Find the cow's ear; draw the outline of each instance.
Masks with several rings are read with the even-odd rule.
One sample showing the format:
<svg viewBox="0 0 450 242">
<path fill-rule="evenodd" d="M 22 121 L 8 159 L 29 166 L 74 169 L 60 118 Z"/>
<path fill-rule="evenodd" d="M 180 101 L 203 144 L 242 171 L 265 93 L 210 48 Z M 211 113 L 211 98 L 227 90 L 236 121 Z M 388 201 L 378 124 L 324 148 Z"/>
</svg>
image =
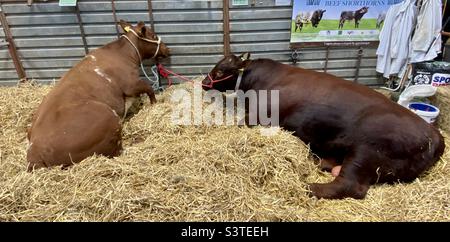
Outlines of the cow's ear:
<svg viewBox="0 0 450 242">
<path fill-rule="evenodd" d="M 242 53 L 239 57 L 241 61 L 249 60 L 250 58 L 250 53 L 248 52 L 244 52 L 246 53 Z"/>
<path fill-rule="evenodd" d="M 327 11 L 325 9 L 321 11 L 323 12 L 323 13 Z"/>
<path fill-rule="evenodd" d="M 137 25 L 136 27 L 136 31 L 139 36 L 144 37 L 145 37 L 146 31 L 146 27 L 144 22 L 140 21 Z"/>
<path fill-rule="evenodd" d="M 124 20 L 122 18 L 119 22 L 119 24 L 125 33 L 129 32 L 132 27 L 133 26 Z"/>
</svg>

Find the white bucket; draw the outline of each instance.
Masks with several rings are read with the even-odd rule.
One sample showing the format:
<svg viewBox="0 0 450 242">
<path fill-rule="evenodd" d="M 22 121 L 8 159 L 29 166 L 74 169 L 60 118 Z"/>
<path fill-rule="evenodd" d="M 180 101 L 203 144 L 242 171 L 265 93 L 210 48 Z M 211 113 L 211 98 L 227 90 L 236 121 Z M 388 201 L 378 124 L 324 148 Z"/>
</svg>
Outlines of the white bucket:
<svg viewBox="0 0 450 242">
<path fill-rule="evenodd" d="M 408 107 L 408 104 L 416 97 L 426 97 L 433 96 L 436 92 L 437 91 L 437 87 L 432 86 L 428 84 L 426 84 L 421 85 L 415 85 L 407 87 L 401 94 L 397 103 L 405 107 Z"/>
<path fill-rule="evenodd" d="M 436 119 L 440 112 L 440 110 L 436 107 L 432 105 L 424 103 L 418 102 L 408 103 L 408 108 L 413 112 L 420 116 L 422 118 L 427 122 L 432 124 L 433 123 L 434 123 Z"/>
</svg>

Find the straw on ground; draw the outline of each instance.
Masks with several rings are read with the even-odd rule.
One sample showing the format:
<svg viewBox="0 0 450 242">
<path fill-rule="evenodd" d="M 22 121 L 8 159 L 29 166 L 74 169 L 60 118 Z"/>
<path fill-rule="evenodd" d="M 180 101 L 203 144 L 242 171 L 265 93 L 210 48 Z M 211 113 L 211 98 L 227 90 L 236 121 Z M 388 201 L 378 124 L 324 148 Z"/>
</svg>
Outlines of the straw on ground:
<svg viewBox="0 0 450 242">
<path fill-rule="evenodd" d="M 285 130 L 274 136 L 262 136 L 259 128 L 199 126 L 177 126 L 170 124 L 171 106 L 169 95 L 176 88 L 190 89 L 190 85 L 181 85 L 170 89 L 158 97 L 158 104 L 150 105 L 146 100 L 141 110 L 124 124 L 124 153 L 117 158 L 91 157 L 67 170 L 55 169 L 41 169 L 31 173 L 26 173 L 26 129 L 33 111 L 52 87 L 48 86 L 37 87 L 31 86 L 0 88 L 0 221 L 226 221 L 450 221 L 450 154 L 448 148 L 440 161 L 428 172 L 410 184 L 380 185 L 372 186 L 364 200 L 319 200 L 308 196 L 306 182 L 326 182 L 332 179 L 331 175 L 320 171 L 314 163 L 314 158 L 306 145 Z M 440 125 L 449 132 L 449 89 L 438 93 L 439 106 L 442 112 Z"/>
</svg>

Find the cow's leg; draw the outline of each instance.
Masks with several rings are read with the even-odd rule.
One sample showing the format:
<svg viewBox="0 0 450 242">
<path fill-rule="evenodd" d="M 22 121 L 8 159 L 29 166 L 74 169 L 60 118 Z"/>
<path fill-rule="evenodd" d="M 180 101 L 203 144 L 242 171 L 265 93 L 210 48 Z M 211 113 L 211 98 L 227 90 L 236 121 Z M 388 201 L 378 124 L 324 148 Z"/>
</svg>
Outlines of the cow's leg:
<svg viewBox="0 0 450 242">
<path fill-rule="evenodd" d="M 360 152 L 345 159 L 339 171 L 336 168 L 337 177 L 332 182 L 325 184 L 314 183 L 309 185 L 311 192 L 311 194 L 319 198 L 334 199 L 340 199 L 348 197 L 359 199 L 363 199 L 365 196 L 369 188 L 373 178 L 372 169 L 371 169 L 369 160 L 371 157 L 367 155 L 368 151 L 361 150 Z"/>
<path fill-rule="evenodd" d="M 150 86 L 148 91 L 146 93 L 148 96 L 151 102 L 151 104 L 153 104 L 157 102 L 155 94 L 153 88 Z"/>
<path fill-rule="evenodd" d="M 137 82 L 132 85 L 129 85 L 125 87 L 123 91 L 124 91 L 125 96 L 130 97 L 135 97 L 143 93 L 146 93 L 148 96 L 152 104 L 155 103 L 156 103 L 156 99 L 154 91 L 150 84 L 143 80 L 139 79 Z"/>
<path fill-rule="evenodd" d="M 365 197 L 370 185 L 369 183 L 359 183 L 355 181 L 345 178 L 341 176 L 342 170 L 339 174 L 331 183 L 323 184 L 314 183 L 309 185 L 310 190 L 312 195 L 318 198 L 333 199 L 341 199 L 350 197 L 356 199 L 362 199 Z"/>
</svg>

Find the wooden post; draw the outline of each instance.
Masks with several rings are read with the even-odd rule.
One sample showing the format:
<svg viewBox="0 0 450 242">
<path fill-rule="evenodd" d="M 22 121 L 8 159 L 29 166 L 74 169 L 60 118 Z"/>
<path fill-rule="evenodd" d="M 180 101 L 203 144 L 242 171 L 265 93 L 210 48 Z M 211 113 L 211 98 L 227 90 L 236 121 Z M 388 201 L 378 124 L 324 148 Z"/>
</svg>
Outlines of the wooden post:
<svg viewBox="0 0 450 242">
<path fill-rule="evenodd" d="M 154 25 L 154 21 L 153 10 L 152 2 L 151 0 L 147 0 L 148 6 L 148 11 L 150 24 L 152 31 L 156 32 Z M 161 75 L 159 71 L 157 71 L 158 79 L 158 87 L 161 88 L 162 86 L 162 81 L 161 81 L 163 77 Z M 155 65 L 158 65 L 159 63 L 157 59 L 156 58 L 154 66 Z M 151 66 L 150 68 L 152 68 Z"/>
<path fill-rule="evenodd" d="M 228 55 L 231 53 L 230 42 L 230 25 L 229 18 L 230 20 L 229 9 L 229 0 L 223 0 L 223 51 L 224 55 Z"/>
<path fill-rule="evenodd" d="M 362 46 L 359 46 L 358 52 L 358 56 L 356 69 L 354 82 L 358 82 L 360 68 L 362 56 L 363 56 L 363 50 Z"/>
<path fill-rule="evenodd" d="M 154 32 L 155 32 L 154 23 L 153 11 L 152 2 L 151 0 L 147 0 L 148 4 L 149 22 L 150 20 L 151 27 Z"/>
<path fill-rule="evenodd" d="M 115 23 L 115 26 L 118 39 L 120 36 L 120 32 L 118 26 L 118 22 L 119 22 L 117 18 L 115 4 L 114 0 L 111 0 L 112 10 Z"/>
<path fill-rule="evenodd" d="M 27 5 L 30 6 L 33 4 L 33 0 L 27 0 Z"/>
<path fill-rule="evenodd" d="M 324 68 L 324 72 L 326 73 L 328 68 L 328 64 L 329 58 L 330 47 L 328 45 L 326 48 L 326 54 Z"/>
<path fill-rule="evenodd" d="M 85 33 L 83 23 L 81 17 L 80 11 L 78 7 L 78 5 L 76 5 L 75 8 L 76 13 L 80 30 L 81 35 L 84 47 L 85 53 L 86 54 L 88 54 L 89 50 L 88 47 Z"/>
<path fill-rule="evenodd" d="M 0 21 L 3 27 L 3 30 L 5 34 L 5 38 L 8 43 L 8 47 L 10 55 L 12 59 L 19 79 L 22 79 L 20 80 L 26 79 L 26 74 L 19 57 L 15 43 L 7 21 L 5 13 L 3 11 L 1 3 L 0 4 Z"/>
</svg>

